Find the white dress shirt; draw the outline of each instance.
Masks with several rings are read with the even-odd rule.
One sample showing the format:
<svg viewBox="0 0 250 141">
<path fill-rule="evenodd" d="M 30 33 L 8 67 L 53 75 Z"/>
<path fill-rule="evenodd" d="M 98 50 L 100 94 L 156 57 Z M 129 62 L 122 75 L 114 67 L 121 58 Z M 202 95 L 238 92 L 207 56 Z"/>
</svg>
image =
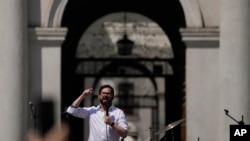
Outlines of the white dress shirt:
<svg viewBox="0 0 250 141">
<path fill-rule="evenodd" d="M 81 107 L 75 108 L 71 106 L 70 105 L 67 109 L 67 113 L 68 113 L 76 117 L 87 119 L 89 120 L 89 136 L 88 141 L 119 141 L 119 136 L 116 132 L 111 126 L 106 124 L 104 121 L 104 117 L 106 113 L 105 111 L 101 111 L 100 106 L 99 104 L 99 106 L 85 107 Z M 109 109 L 109 115 L 112 121 L 116 124 L 122 127 L 127 130 L 128 130 L 128 125 L 127 120 L 123 111 L 120 109 L 112 105 Z"/>
</svg>

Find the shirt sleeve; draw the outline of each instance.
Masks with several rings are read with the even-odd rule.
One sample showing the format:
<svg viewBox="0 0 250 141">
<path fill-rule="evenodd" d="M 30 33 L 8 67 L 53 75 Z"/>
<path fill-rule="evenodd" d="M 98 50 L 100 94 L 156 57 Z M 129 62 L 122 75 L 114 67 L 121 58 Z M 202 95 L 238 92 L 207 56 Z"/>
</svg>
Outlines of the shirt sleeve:
<svg viewBox="0 0 250 141">
<path fill-rule="evenodd" d="M 89 116 L 89 110 L 88 109 L 83 107 L 79 107 L 75 108 L 76 107 L 69 106 L 66 111 L 68 113 L 73 116 L 80 118 L 88 118 Z"/>
<path fill-rule="evenodd" d="M 119 114 L 119 118 L 118 119 L 117 124 L 122 127 L 126 130 L 128 131 L 128 123 L 125 115 L 123 111 L 121 110 Z"/>
</svg>

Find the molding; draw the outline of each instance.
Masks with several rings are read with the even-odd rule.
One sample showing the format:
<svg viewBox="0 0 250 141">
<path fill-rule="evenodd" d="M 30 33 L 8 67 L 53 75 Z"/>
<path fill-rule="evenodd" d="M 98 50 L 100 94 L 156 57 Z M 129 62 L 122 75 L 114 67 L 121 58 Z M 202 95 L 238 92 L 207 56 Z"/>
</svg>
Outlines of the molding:
<svg viewBox="0 0 250 141">
<path fill-rule="evenodd" d="M 40 2 L 41 8 L 41 26 L 44 27 L 59 27 L 61 26 L 61 22 L 65 7 L 66 7 L 68 0 L 45 0 L 47 1 L 42 1 Z"/>
<path fill-rule="evenodd" d="M 218 48 L 219 46 L 219 28 L 183 28 L 179 30 L 182 36 L 182 41 L 186 44 L 187 48 L 193 47 L 197 47 L 200 48 L 205 47 Z"/>
<path fill-rule="evenodd" d="M 54 1 L 52 9 L 53 10 L 53 14 L 51 11 L 49 22 L 49 26 L 55 27 L 59 27 L 61 26 L 61 22 L 65 7 L 66 7 L 68 0 L 58 0 L 60 1 L 56 0 L 58 1 Z M 56 5 L 56 9 L 54 9 L 54 5 Z"/>
<path fill-rule="evenodd" d="M 40 28 L 29 28 L 28 31 L 29 35 L 28 36 L 29 40 L 46 41 L 64 41 L 65 39 L 65 37 L 67 33 L 67 28 L 44 28 L 38 27 Z"/>
</svg>

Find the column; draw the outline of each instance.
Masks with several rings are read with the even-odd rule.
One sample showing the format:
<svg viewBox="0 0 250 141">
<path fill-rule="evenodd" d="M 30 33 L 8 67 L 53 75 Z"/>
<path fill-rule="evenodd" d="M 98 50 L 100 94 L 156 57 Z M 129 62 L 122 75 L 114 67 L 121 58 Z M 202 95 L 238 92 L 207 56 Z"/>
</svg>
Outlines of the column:
<svg viewBox="0 0 250 141">
<path fill-rule="evenodd" d="M 29 76 L 29 86 L 30 100 L 37 104 L 41 101 L 45 101 L 49 100 L 54 102 L 55 118 L 55 122 L 60 122 L 61 114 L 61 56 L 61 46 L 64 40 L 67 33 L 67 28 L 44 28 L 38 27 L 36 28 L 29 28 L 29 62 L 30 66 L 29 68 L 29 72 L 33 72 Z M 38 126 L 42 125 L 39 121 Z M 39 115 L 39 110 L 38 113 Z"/>
<path fill-rule="evenodd" d="M 221 31 L 220 46 L 220 102 L 220 109 L 221 113 L 220 117 L 221 137 L 220 141 L 225 141 L 229 140 L 229 128 L 230 124 L 237 124 L 237 123 L 225 115 L 224 109 L 228 109 L 230 114 L 236 119 L 240 121 L 243 114 L 245 123 L 250 123 L 250 65 L 250 26 L 250 19 L 249 15 L 250 11 L 250 0 L 242 0 L 238 1 L 232 0 L 221 0 L 221 20 L 220 27 Z"/>
<path fill-rule="evenodd" d="M 26 5 L 25 7 L 26 1 L 22 0 L 1 0 L 0 3 L 0 60 L 1 64 L 0 73 L 0 109 L 1 113 L 0 124 L 1 125 L 0 132 L 0 136 L 2 141 L 17 141 L 24 140 L 23 138 L 25 130 L 25 121 L 27 114 L 27 110 L 28 105 L 26 101 L 27 86 L 25 82 L 25 78 L 27 77 L 25 69 L 27 68 L 26 59 L 26 28 L 27 24 L 26 19 Z"/>
</svg>

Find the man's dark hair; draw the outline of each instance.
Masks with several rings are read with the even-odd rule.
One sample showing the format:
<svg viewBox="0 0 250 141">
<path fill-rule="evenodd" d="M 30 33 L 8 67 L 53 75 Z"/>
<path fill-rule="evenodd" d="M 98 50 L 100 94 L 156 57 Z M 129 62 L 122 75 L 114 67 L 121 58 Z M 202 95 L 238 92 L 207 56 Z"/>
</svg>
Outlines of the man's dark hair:
<svg viewBox="0 0 250 141">
<path fill-rule="evenodd" d="M 110 88 L 112 96 L 113 94 L 114 96 L 114 90 L 112 86 L 108 85 L 102 85 L 99 89 L 99 94 L 101 94 L 102 89 L 106 88 Z"/>
</svg>

